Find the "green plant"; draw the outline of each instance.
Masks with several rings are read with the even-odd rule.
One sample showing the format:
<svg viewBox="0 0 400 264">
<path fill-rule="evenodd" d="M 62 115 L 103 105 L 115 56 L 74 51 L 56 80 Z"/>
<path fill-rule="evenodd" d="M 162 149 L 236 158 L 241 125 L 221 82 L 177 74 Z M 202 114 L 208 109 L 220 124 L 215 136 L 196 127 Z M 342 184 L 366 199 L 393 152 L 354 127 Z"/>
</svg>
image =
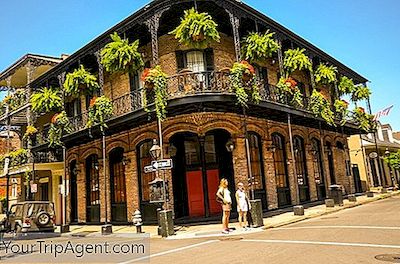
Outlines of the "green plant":
<svg viewBox="0 0 400 264">
<path fill-rule="evenodd" d="M 105 96 L 100 96 L 102 97 L 95 97 L 91 99 L 90 104 L 87 125 L 85 126 L 89 128 L 96 124 L 100 126 L 101 131 L 104 131 L 104 128 L 107 128 L 106 121 L 106 120 L 112 116 L 113 110 L 113 106 L 111 100 Z"/>
<path fill-rule="evenodd" d="M 32 110 L 36 112 L 37 113 L 47 113 L 52 111 L 56 111 L 60 109 L 61 109 L 63 104 L 61 91 L 57 90 L 59 89 L 49 88 L 45 87 L 32 94 L 30 101 L 32 106 Z"/>
<path fill-rule="evenodd" d="M 258 89 L 257 81 L 254 68 L 246 61 L 241 61 L 240 63 L 238 62 L 235 63 L 230 71 L 230 75 L 231 87 L 232 91 L 235 93 L 237 101 L 242 107 L 246 107 L 250 97 L 254 103 L 259 103 L 260 99 L 260 95 Z"/>
<path fill-rule="evenodd" d="M 335 111 L 340 119 L 341 119 L 341 123 L 342 127 L 347 121 L 347 118 L 349 114 L 348 108 L 349 104 L 347 101 L 343 100 L 335 100 L 334 107 L 335 107 Z"/>
<path fill-rule="evenodd" d="M 72 128 L 69 120 L 65 111 L 62 112 L 57 114 L 55 114 L 52 118 L 50 128 L 48 134 L 49 143 L 49 147 L 53 147 L 62 146 L 61 137 L 66 133 L 70 133 L 72 132 Z"/>
<path fill-rule="evenodd" d="M 16 110 L 20 107 L 27 103 L 26 92 L 23 90 L 17 90 L 16 92 L 4 98 L 3 103 L 8 105 L 9 106 L 9 110 L 12 111 Z"/>
<path fill-rule="evenodd" d="M 28 150 L 22 148 L 17 150 L 7 153 L 9 154 L 3 155 L 1 156 L 0 161 L 2 165 L 3 168 L 4 166 L 5 160 L 8 156 L 9 160 L 9 167 L 13 167 L 17 166 L 22 165 L 28 162 Z"/>
<path fill-rule="evenodd" d="M 115 32 L 110 35 L 112 42 L 108 43 L 101 51 L 101 62 L 107 72 L 113 73 L 118 72 L 134 72 L 144 67 L 142 56 L 138 51 L 139 45 L 139 39 L 130 44 L 128 39 L 123 39 Z"/>
<path fill-rule="evenodd" d="M 26 129 L 25 133 L 23 137 L 24 139 L 29 138 L 35 135 L 38 131 L 34 126 L 28 125 Z"/>
<path fill-rule="evenodd" d="M 186 46 L 192 46 L 196 48 L 204 48 L 212 41 L 220 42 L 220 37 L 219 33 L 217 29 L 217 24 L 208 13 L 201 13 L 197 12 L 193 7 L 192 9 L 186 10 L 179 26 L 169 34 L 173 34 L 178 41 Z"/>
<path fill-rule="evenodd" d="M 273 37 L 275 33 L 270 33 L 269 30 L 263 34 L 252 32 L 246 37 L 244 39 L 242 43 L 242 54 L 244 59 L 252 63 L 253 62 L 265 59 L 272 57 L 275 52 L 277 52 L 280 47 L 279 44 Z"/>
<path fill-rule="evenodd" d="M 303 107 L 303 96 L 300 90 L 297 85 L 297 82 L 292 78 L 291 77 L 285 78 L 281 77 L 276 87 L 276 95 L 279 102 L 284 103 L 288 103 L 294 106 L 301 107 Z"/>
<path fill-rule="evenodd" d="M 339 83 L 338 88 L 340 95 L 348 94 L 352 94 L 355 88 L 355 86 L 353 80 L 345 76 L 342 76 Z"/>
<path fill-rule="evenodd" d="M 314 74 L 315 80 L 316 83 L 321 84 L 328 84 L 335 83 L 337 80 L 337 75 L 336 77 L 337 72 L 337 68 L 331 65 L 330 66 L 321 63 L 317 68 Z"/>
<path fill-rule="evenodd" d="M 151 69 L 147 69 L 143 72 L 142 79 L 145 83 L 145 87 L 147 88 L 143 90 L 143 102 L 145 110 L 149 111 L 147 107 L 146 93 L 146 89 L 150 89 L 154 89 L 155 99 L 155 105 L 157 117 L 163 121 L 166 117 L 167 110 L 166 112 L 168 94 L 167 93 L 167 75 L 162 71 L 161 66 L 158 65 Z"/>
<path fill-rule="evenodd" d="M 302 49 L 298 48 L 296 49 L 291 49 L 287 50 L 284 54 L 284 58 L 283 65 L 286 72 L 287 77 L 288 76 L 295 71 L 300 70 L 312 70 L 312 63 L 308 56 L 305 53 L 305 49 Z"/>
<path fill-rule="evenodd" d="M 352 100 L 353 102 L 357 102 L 361 100 L 366 100 L 370 98 L 371 93 L 370 89 L 366 86 L 362 85 L 357 85 L 356 87 L 355 85 L 352 95 Z"/>
<path fill-rule="evenodd" d="M 92 95 L 95 92 L 100 88 L 97 82 L 97 78 L 95 76 L 85 69 L 83 65 L 80 65 L 80 67 L 72 72 L 67 74 L 63 87 L 66 94 L 68 96 L 78 97 L 82 90 L 86 94 Z"/>
<path fill-rule="evenodd" d="M 310 98 L 309 105 L 309 109 L 316 117 L 320 117 L 326 121 L 329 125 L 335 126 L 334 117 L 334 112 L 331 110 L 329 101 L 319 92 L 315 90 L 313 90 L 313 92 Z"/>
<path fill-rule="evenodd" d="M 360 107 L 356 107 L 353 112 L 353 117 L 358 124 L 359 128 L 367 132 L 371 132 L 376 127 L 376 123 L 374 120 L 374 115 L 373 115 L 366 113 L 364 108 Z"/>
<path fill-rule="evenodd" d="M 390 155 L 389 156 L 384 158 L 385 161 L 390 167 L 391 168 L 395 170 L 400 170 L 400 150 L 396 151 L 398 152 L 390 153 Z"/>
</svg>

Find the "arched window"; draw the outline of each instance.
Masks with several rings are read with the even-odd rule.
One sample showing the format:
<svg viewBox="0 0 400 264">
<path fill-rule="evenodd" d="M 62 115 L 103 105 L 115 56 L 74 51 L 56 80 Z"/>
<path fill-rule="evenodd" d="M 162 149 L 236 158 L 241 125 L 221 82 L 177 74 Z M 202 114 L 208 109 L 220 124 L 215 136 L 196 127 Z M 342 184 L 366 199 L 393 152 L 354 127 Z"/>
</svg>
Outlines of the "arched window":
<svg viewBox="0 0 400 264">
<path fill-rule="evenodd" d="M 126 188 L 125 173 L 125 168 L 123 160 L 124 148 L 116 148 L 110 152 L 109 157 L 110 181 L 111 203 L 111 220 L 114 222 L 127 222 Z"/>
<path fill-rule="evenodd" d="M 272 136 L 272 140 L 275 147 L 274 158 L 275 175 L 278 199 L 278 204 L 280 207 L 283 206 L 290 205 L 291 203 L 290 191 L 288 177 L 287 159 L 286 154 L 285 144 L 285 140 L 283 136 L 275 132 Z"/>
<path fill-rule="evenodd" d="M 264 172 L 262 158 L 262 146 L 261 142 L 260 137 L 259 135 L 253 132 L 249 132 L 249 141 L 250 155 L 251 167 L 252 175 L 254 178 L 254 189 L 260 189 L 258 190 L 264 189 Z"/>
<path fill-rule="evenodd" d="M 100 196 L 99 173 L 99 169 L 98 156 L 95 154 L 89 156 L 86 160 L 85 168 L 86 172 L 86 191 L 87 193 L 86 198 L 87 212 L 86 216 L 87 218 L 87 222 L 100 222 Z"/>
<path fill-rule="evenodd" d="M 300 200 L 300 202 L 304 202 L 309 200 L 310 198 L 308 186 L 308 176 L 306 164 L 305 147 L 303 138 L 299 137 L 300 136 L 295 136 L 293 139 L 294 148 L 295 156 L 295 162 L 297 177 L 296 179 L 299 186 Z"/>
<path fill-rule="evenodd" d="M 328 157 L 329 173 L 330 178 L 331 182 L 331 184 L 336 184 L 335 171 L 334 165 L 333 154 L 332 146 L 330 142 L 326 142 L 326 152 Z"/>
<path fill-rule="evenodd" d="M 311 141 L 312 147 L 313 161 L 314 177 L 317 188 L 318 199 L 320 200 L 324 199 L 326 195 L 325 186 L 324 175 L 322 157 L 322 152 L 321 145 L 319 140 L 315 138 L 314 137 Z"/>
</svg>

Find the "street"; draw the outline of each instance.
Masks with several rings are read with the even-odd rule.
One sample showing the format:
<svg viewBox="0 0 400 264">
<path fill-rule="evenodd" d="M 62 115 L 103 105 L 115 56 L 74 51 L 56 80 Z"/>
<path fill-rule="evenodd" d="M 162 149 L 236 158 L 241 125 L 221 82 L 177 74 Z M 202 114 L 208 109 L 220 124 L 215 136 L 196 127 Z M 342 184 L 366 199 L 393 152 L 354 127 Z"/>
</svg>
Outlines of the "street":
<svg viewBox="0 0 400 264">
<path fill-rule="evenodd" d="M 237 236 L 223 235 L 215 237 L 196 239 L 150 239 L 150 263 L 293 263 L 400 263 L 400 196 L 395 196 L 389 198 L 346 210 L 275 229 L 269 229 L 262 232 Z M 109 259 L 93 256 L 85 260 L 85 263 L 92 262 L 104 263 L 108 262 L 117 263 L 128 263 L 145 262 L 149 259 L 145 257 L 136 260 L 129 255 L 119 255 Z M 5 259 L 4 263 L 46 262 L 46 257 L 37 254 L 26 256 L 16 256 Z M 62 237 L 52 240 L 73 240 L 82 243 L 96 243 L 105 239 L 96 237 L 78 238 Z M 106 237 L 110 242 L 130 242 L 128 238 L 114 237 Z M 77 262 L 73 257 L 69 259 L 64 257 L 58 261 Z M 390 262 L 385 262 L 381 259 L 391 260 Z"/>
</svg>

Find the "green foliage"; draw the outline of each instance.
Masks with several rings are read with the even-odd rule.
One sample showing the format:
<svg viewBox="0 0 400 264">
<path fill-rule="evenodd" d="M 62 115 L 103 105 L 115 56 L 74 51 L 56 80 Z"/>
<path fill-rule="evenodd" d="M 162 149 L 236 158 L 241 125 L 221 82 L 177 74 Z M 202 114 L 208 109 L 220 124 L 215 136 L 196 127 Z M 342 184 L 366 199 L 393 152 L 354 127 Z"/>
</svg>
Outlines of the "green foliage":
<svg viewBox="0 0 400 264">
<path fill-rule="evenodd" d="M 243 107 L 246 107 L 250 97 L 252 101 L 258 104 L 261 99 L 258 88 L 257 81 L 254 68 L 246 60 L 241 62 L 236 62 L 230 71 L 230 75 L 231 87 L 232 90 L 235 94 L 237 99 L 237 103 Z"/>
<path fill-rule="evenodd" d="M 342 77 L 341 78 L 338 87 L 339 92 L 341 95 L 348 94 L 352 94 L 355 88 L 355 86 L 353 80 L 345 76 L 344 76 Z"/>
<path fill-rule="evenodd" d="M 314 74 L 315 80 L 316 83 L 321 84 L 328 84 L 335 83 L 337 80 L 337 75 L 336 77 L 337 69 L 337 68 L 331 65 L 330 66 L 321 63 L 317 68 Z"/>
<path fill-rule="evenodd" d="M 32 110 L 36 112 L 37 113 L 47 113 L 53 111 L 57 111 L 61 109 L 63 104 L 61 91 L 57 90 L 59 89 L 49 88 L 45 87 L 32 94 L 30 101 L 32 106 Z"/>
<path fill-rule="evenodd" d="M 106 121 L 108 119 L 112 116 L 113 110 L 113 106 L 111 100 L 105 96 L 100 96 L 102 97 L 95 97 L 91 99 L 89 110 L 88 121 L 86 127 L 90 128 L 91 127 L 97 123 L 100 127 L 101 131 L 104 131 L 104 128 L 107 128 Z"/>
<path fill-rule="evenodd" d="M 162 71 L 161 66 L 158 65 L 151 69 L 146 69 L 143 74 L 142 79 L 145 83 L 145 87 L 147 88 L 143 90 L 144 106 L 146 111 L 149 111 L 147 107 L 146 94 L 146 89 L 150 89 L 154 89 L 155 99 L 155 105 L 157 117 L 161 120 L 165 120 L 167 111 L 166 111 L 168 95 L 167 92 L 167 75 Z"/>
<path fill-rule="evenodd" d="M 0 167 L 4 169 L 5 159 L 8 157 L 10 161 L 9 166 L 9 167 L 13 167 L 25 164 L 28 162 L 28 150 L 22 148 L 17 150 L 7 153 L 9 154 L 1 155 L 0 158 Z"/>
<path fill-rule="evenodd" d="M 284 54 L 284 58 L 283 65 L 286 72 L 287 77 L 288 76 L 295 71 L 300 70 L 312 70 L 312 63 L 308 56 L 305 55 L 305 49 L 302 49 L 298 48 L 296 49 L 291 49 L 287 50 Z"/>
<path fill-rule="evenodd" d="M 220 42 L 220 37 L 219 33 L 217 29 L 217 24 L 208 13 L 201 13 L 197 12 L 193 7 L 192 9 L 186 10 L 179 26 L 169 34 L 173 34 L 178 41 L 186 46 L 191 46 L 195 48 L 204 48 L 213 41 Z"/>
<path fill-rule="evenodd" d="M 128 39 L 123 39 L 115 32 L 109 36 L 113 41 L 107 44 L 101 51 L 101 62 L 107 72 L 113 73 L 118 72 L 134 72 L 144 67 L 144 63 L 141 55 L 138 51 L 139 45 L 139 39 L 130 44 Z"/>
<path fill-rule="evenodd" d="M 374 115 L 371 115 L 365 112 L 365 109 L 361 107 L 356 107 L 354 111 L 353 112 L 353 117 L 357 123 L 360 129 L 361 129 L 367 132 L 371 132 L 372 130 L 376 128 L 376 122 L 372 119 L 374 119 Z"/>
<path fill-rule="evenodd" d="M 242 54 L 244 59 L 252 63 L 258 61 L 272 57 L 275 52 L 277 52 L 280 47 L 279 44 L 273 37 L 275 33 L 270 33 L 269 30 L 263 34 L 253 32 L 248 35 L 242 42 Z"/>
<path fill-rule="evenodd" d="M 100 88 L 96 77 L 85 69 L 83 65 L 80 65 L 80 67 L 72 72 L 66 75 L 66 79 L 63 85 L 64 90 L 67 96 L 78 97 L 82 91 L 86 94 L 92 95 L 96 91 Z"/>
<path fill-rule="evenodd" d="M 297 82 L 293 79 L 291 77 L 285 78 L 281 77 L 276 87 L 276 91 L 277 93 L 276 95 L 279 102 L 284 103 L 288 103 L 293 106 L 298 107 L 303 107 L 303 96 L 300 90 L 297 85 Z"/>
<path fill-rule="evenodd" d="M 356 87 L 355 85 L 352 95 L 352 100 L 353 102 L 357 102 L 361 100 L 366 100 L 370 98 L 371 93 L 370 89 L 366 86 L 361 85 L 357 85 Z"/>
<path fill-rule="evenodd" d="M 389 156 L 384 158 L 385 161 L 392 169 L 396 170 L 400 170 L 400 150 L 394 153 L 391 153 Z"/>
<path fill-rule="evenodd" d="M 347 118 L 349 114 L 348 108 L 349 104 L 347 101 L 343 100 L 335 100 L 334 107 L 335 107 L 335 111 L 338 116 L 341 120 L 341 124 L 342 126 L 347 122 Z"/>
<path fill-rule="evenodd" d="M 62 112 L 54 115 L 52 119 L 52 121 L 48 134 L 49 143 L 49 147 L 53 147 L 62 146 L 61 138 L 62 138 L 64 134 L 73 132 L 72 131 L 72 127 L 70 122 L 65 111 Z"/>
<path fill-rule="evenodd" d="M 309 105 L 309 109 L 316 117 L 320 117 L 326 121 L 329 125 L 336 126 L 334 120 L 334 112 L 331 110 L 329 101 L 319 92 L 315 90 L 313 90 L 313 92 L 310 98 Z"/>
<path fill-rule="evenodd" d="M 12 111 L 16 110 L 27 103 L 27 100 L 26 91 L 22 90 L 19 90 L 14 93 L 4 98 L 3 103 L 7 105 L 9 105 L 9 110 Z"/>
<path fill-rule="evenodd" d="M 23 137 L 24 139 L 29 138 L 35 135 L 38 131 L 34 126 L 32 126 L 28 125 L 26 129 L 25 133 Z"/>
</svg>

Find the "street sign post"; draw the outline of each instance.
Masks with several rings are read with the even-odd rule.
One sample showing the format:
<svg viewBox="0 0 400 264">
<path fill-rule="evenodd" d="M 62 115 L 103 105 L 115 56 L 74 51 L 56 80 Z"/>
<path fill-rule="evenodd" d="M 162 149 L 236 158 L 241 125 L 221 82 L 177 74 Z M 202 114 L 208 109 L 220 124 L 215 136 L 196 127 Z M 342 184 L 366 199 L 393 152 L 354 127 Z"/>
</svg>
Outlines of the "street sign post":
<svg viewBox="0 0 400 264">
<path fill-rule="evenodd" d="M 151 166 L 152 166 L 154 170 L 168 170 L 173 168 L 173 164 L 172 159 L 164 159 L 162 160 L 152 161 Z"/>
</svg>

